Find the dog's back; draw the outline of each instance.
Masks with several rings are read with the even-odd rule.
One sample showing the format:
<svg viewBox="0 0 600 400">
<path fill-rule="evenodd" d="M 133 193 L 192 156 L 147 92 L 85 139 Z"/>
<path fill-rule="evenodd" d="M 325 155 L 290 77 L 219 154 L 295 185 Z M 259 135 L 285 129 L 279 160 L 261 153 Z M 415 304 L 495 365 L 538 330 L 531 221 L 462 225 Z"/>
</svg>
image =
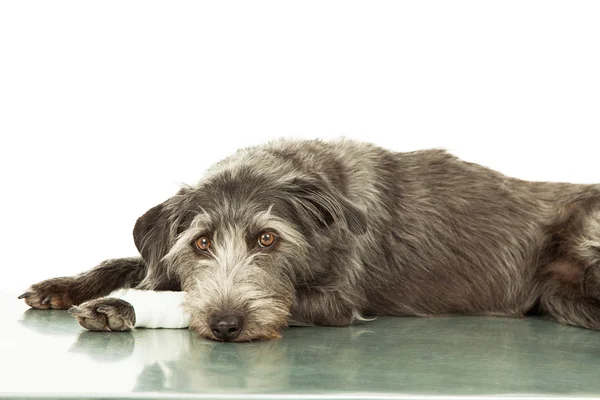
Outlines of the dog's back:
<svg viewBox="0 0 600 400">
<path fill-rule="evenodd" d="M 462 161 L 442 150 L 429 150 L 404 153 L 394 152 L 369 144 L 347 140 L 330 142 L 281 140 L 264 146 L 244 149 L 218 165 L 209 175 L 222 173 L 224 169 L 261 168 L 276 176 L 318 175 L 366 215 L 366 231 L 347 237 L 344 249 L 322 260 L 337 278 L 327 280 L 326 285 L 336 284 L 336 290 L 346 291 L 364 313 L 379 315 L 425 315 L 460 314 L 523 315 L 536 306 L 545 293 L 569 286 L 582 277 L 585 260 L 573 260 L 564 237 L 568 233 L 572 238 L 583 233 L 583 226 L 571 226 L 583 220 L 588 222 L 587 234 L 600 238 L 600 231 L 589 232 L 591 223 L 600 221 L 599 214 L 588 214 L 600 201 L 598 186 L 529 182 L 511 178 L 479 165 Z M 600 252 L 578 241 L 571 246 L 582 246 L 600 260 Z"/>
</svg>

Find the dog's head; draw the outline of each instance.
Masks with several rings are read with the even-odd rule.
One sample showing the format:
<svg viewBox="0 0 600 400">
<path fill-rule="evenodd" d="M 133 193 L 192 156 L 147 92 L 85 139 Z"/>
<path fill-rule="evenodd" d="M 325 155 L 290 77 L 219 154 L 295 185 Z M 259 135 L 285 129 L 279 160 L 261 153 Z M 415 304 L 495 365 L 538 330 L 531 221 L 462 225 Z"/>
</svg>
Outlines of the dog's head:
<svg viewBox="0 0 600 400">
<path fill-rule="evenodd" d="M 281 165 L 252 163 L 214 171 L 196 187 L 183 188 L 177 195 L 150 210 L 139 219 L 134 230 L 135 242 L 142 256 L 149 265 L 149 273 L 145 283 L 148 288 L 166 277 L 179 280 L 188 293 L 185 306 L 192 316 L 190 327 L 203 337 L 228 341 L 242 341 L 277 338 L 287 323 L 298 285 L 309 286 L 312 280 L 328 272 L 320 260 L 337 238 L 364 230 L 365 219 L 362 214 L 333 183 L 319 175 L 282 170 Z"/>
</svg>

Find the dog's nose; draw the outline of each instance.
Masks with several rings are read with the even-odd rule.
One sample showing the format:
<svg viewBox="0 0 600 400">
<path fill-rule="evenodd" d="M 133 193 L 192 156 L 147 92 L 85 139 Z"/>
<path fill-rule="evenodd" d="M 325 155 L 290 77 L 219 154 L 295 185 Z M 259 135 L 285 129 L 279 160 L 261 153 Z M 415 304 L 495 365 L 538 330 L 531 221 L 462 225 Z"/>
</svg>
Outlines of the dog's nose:
<svg viewBox="0 0 600 400">
<path fill-rule="evenodd" d="M 225 341 L 232 341 L 239 336 L 242 330 L 244 321 L 243 316 L 236 313 L 216 313 L 211 316 L 209 324 L 213 334 L 217 339 Z"/>
</svg>

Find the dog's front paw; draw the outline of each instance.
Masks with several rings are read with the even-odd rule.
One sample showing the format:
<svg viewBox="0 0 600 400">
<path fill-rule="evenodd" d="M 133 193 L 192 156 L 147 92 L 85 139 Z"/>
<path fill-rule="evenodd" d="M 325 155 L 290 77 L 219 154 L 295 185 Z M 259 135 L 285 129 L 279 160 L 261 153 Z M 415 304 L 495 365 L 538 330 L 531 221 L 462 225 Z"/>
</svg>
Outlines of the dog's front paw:
<svg viewBox="0 0 600 400">
<path fill-rule="evenodd" d="M 73 277 L 63 277 L 59 278 L 55 278 L 42 281 L 33 285 L 18 298 L 25 300 L 26 304 L 33 308 L 40 309 L 67 309 L 73 305 L 72 289 L 75 281 Z"/>
<path fill-rule="evenodd" d="M 134 307 L 129 303 L 120 299 L 107 297 L 88 301 L 78 306 L 73 306 L 69 311 L 78 321 L 81 326 L 89 330 L 96 331 L 127 331 L 132 330 L 135 324 L 136 320 Z"/>
</svg>

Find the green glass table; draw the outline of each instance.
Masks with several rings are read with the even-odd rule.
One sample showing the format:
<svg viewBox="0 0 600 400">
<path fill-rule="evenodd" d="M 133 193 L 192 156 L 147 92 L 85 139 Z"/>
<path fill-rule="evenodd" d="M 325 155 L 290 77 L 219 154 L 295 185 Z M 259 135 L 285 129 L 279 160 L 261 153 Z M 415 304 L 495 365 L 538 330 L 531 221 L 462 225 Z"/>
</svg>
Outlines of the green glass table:
<svg viewBox="0 0 600 400">
<path fill-rule="evenodd" d="M 236 399 L 381 399 L 404 398 L 419 399 L 477 397 L 600 397 L 600 333 L 561 325 L 534 318 L 522 319 L 483 317 L 423 318 L 384 318 L 348 328 L 289 328 L 281 340 L 249 343 L 218 343 L 197 338 L 188 330 L 140 330 L 123 333 L 86 332 L 64 311 L 29 310 L 11 294 L 0 294 L 0 309 L 3 315 L 1 349 L 3 367 L 0 376 L 0 398 L 169 398 Z"/>
</svg>

